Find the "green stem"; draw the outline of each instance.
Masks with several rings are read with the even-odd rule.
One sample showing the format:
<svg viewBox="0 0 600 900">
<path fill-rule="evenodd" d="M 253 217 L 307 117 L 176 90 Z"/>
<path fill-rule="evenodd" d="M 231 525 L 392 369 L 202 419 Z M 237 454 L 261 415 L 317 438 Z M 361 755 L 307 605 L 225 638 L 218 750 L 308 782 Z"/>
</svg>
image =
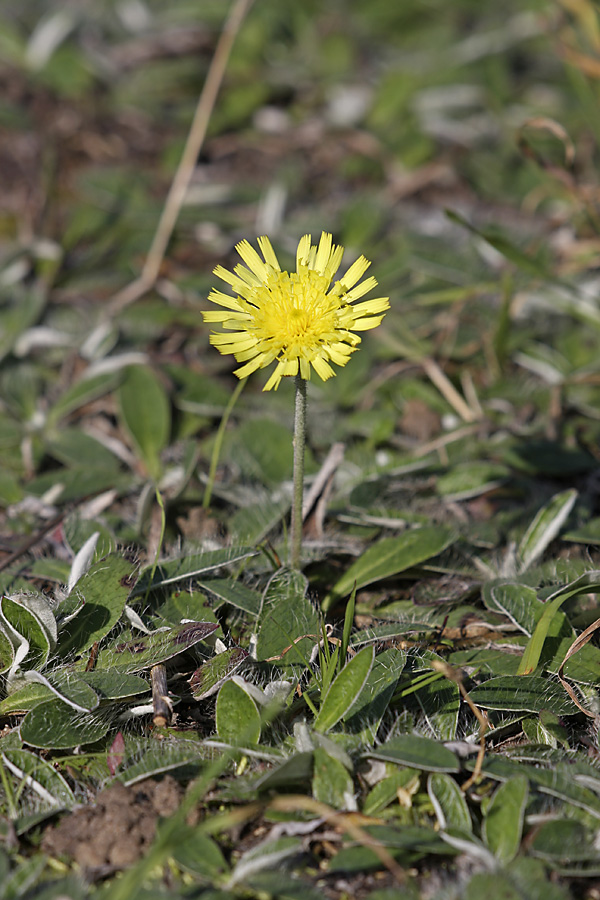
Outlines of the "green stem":
<svg viewBox="0 0 600 900">
<path fill-rule="evenodd" d="M 299 373 L 296 378 L 295 413 L 294 421 L 293 454 L 293 488 L 291 526 L 291 568 L 300 569 L 302 545 L 302 514 L 305 446 L 306 440 L 306 381 Z"/>
<path fill-rule="evenodd" d="M 151 591 L 154 578 L 158 564 L 161 550 L 163 545 L 166 528 L 166 511 L 163 498 L 157 486 L 155 488 L 155 492 L 158 505 L 161 511 L 161 529 L 160 538 L 157 546 L 156 551 L 144 600 L 144 603 L 147 604 L 150 591 Z"/>
<path fill-rule="evenodd" d="M 203 509 L 209 509 L 215 478 L 225 432 L 228 421 L 232 411 L 248 379 L 243 377 L 237 384 L 225 409 L 216 435 L 211 458 L 207 483 L 205 489 L 203 499 Z"/>
</svg>

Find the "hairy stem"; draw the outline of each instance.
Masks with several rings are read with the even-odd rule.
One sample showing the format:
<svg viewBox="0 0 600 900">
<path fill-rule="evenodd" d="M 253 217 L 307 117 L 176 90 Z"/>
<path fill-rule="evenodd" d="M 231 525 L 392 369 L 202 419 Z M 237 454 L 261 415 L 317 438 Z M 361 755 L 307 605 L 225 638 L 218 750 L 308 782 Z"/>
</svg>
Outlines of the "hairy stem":
<svg viewBox="0 0 600 900">
<path fill-rule="evenodd" d="M 303 519 L 302 515 L 305 447 L 306 439 L 306 382 L 299 373 L 296 378 L 295 413 L 294 421 L 293 454 L 293 488 L 291 526 L 291 568 L 299 569 L 301 560 Z"/>
</svg>

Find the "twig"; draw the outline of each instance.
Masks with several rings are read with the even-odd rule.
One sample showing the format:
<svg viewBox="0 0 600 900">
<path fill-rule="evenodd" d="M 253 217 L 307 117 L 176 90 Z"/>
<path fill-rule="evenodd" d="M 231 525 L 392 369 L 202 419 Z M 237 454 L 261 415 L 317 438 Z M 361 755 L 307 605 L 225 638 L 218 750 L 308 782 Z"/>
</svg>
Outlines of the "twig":
<svg viewBox="0 0 600 900">
<path fill-rule="evenodd" d="M 166 667 L 162 664 L 156 664 L 151 670 L 152 697 L 153 705 L 153 722 L 156 727 L 166 727 L 171 724 L 172 712 L 172 704 L 168 694 L 166 672 Z"/>
<path fill-rule="evenodd" d="M 462 791 L 465 792 L 480 778 L 485 754 L 485 735 L 488 729 L 488 720 L 484 713 L 474 704 L 467 691 L 464 685 L 461 673 L 448 664 L 441 660 L 432 660 L 431 665 L 434 670 L 440 672 L 449 680 L 457 684 L 460 693 L 480 725 L 480 746 L 474 769 L 472 775 L 462 786 Z"/>
<path fill-rule="evenodd" d="M 154 286 L 180 211 L 186 195 L 206 133 L 210 119 L 225 72 L 233 44 L 248 10 L 252 4 L 252 0 L 237 0 L 231 8 L 215 50 L 197 106 L 180 162 L 174 177 L 150 248 L 140 276 L 113 296 L 108 308 L 110 315 L 115 315 L 142 296 Z"/>
<path fill-rule="evenodd" d="M 426 374 L 435 386 L 463 420 L 468 423 L 475 421 L 477 417 L 475 413 L 460 394 L 454 387 L 448 378 L 439 366 L 433 359 L 425 357 L 420 362 Z"/>
</svg>

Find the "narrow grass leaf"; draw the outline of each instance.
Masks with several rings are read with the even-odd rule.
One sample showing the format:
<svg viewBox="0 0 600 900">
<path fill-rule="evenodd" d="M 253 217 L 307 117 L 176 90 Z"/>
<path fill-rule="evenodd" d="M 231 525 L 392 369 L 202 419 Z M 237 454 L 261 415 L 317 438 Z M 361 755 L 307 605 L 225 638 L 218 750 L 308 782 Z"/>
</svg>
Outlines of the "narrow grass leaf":
<svg viewBox="0 0 600 900">
<path fill-rule="evenodd" d="M 561 587 L 546 598 L 544 611 L 525 649 L 518 672 L 519 675 L 528 675 L 536 670 L 542 653 L 543 647 L 553 619 L 562 604 L 568 599 L 581 593 L 600 593 L 600 571 L 588 571 L 573 581 Z"/>
<path fill-rule="evenodd" d="M 351 659 L 336 677 L 322 701 L 320 709 L 314 724 L 316 730 L 324 732 L 328 731 L 346 715 L 359 699 L 374 662 L 374 646 L 364 648 Z"/>
</svg>

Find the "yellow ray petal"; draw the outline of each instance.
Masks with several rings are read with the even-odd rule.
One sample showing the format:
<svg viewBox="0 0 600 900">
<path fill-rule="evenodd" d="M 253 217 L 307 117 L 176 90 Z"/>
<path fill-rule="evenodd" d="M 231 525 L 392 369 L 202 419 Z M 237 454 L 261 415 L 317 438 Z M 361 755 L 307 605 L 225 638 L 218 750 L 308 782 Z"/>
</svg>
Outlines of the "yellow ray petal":
<svg viewBox="0 0 600 900">
<path fill-rule="evenodd" d="M 258 277 L 260 281 L 264 281 L 268 277 L 269 271 L 266 265 L 257 252 L 246 239 L 236 245 L 236 249 L 239 254 L 252 272 Z"/>
<path fill-rule="evenodd" d="M 264 236 L 258 238 L 258 243 L 267 264 L 277 271 L 281 271 L 279 262 L 268 237 Z"/>
</svg>

